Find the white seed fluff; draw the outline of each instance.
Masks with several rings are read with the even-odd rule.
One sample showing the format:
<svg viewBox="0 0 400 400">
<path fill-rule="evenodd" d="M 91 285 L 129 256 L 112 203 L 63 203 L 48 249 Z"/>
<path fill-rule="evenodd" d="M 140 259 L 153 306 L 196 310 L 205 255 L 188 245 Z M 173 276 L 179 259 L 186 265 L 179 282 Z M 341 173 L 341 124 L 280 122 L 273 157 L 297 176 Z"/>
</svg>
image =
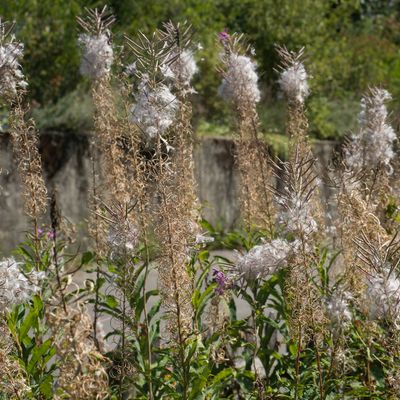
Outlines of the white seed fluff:
<svg viewBox="0 0 400 400">
<path fill-rule="evenodd" d="M 99 36 L 86 34 L 79 35 L 78 42 L 82 50 L 82 56 L 80 68 L 80 71 L 82 75 L 88 76 L 93 79 L 99 79 L 109 74 L 110 72 L 113 60 L 113 50 L 109 41 L 109 36 L 105 33 L 98 35 Z"/>
<path fill-rule="evenodd" d="M 192 51 L 185 49 L 176 58 L 170 65 L 171 70 L 173 73 L 175 78 L 187 86 L 190 86 L 192 80 L 194 75 L 198 72 L 198 68 Z"/>
<path fill-rule="evenodd" d="M 135 76 L 135 75 L 137 71 L 137 66 L 136 62 L 132 62 L 134 63 L 129 64 L 125 67 L 125 71 L 124 71 L 127 76 L 131 77 Z"/>
<path fill-rule="evenodd" d="M 327 314 L 332 326 L 335 328 L 344 328 L 352 319 L 352 315 L 349 306 L 349 302 L 351 299 L 351 295 L 346 292 L 336 292 L 327 300 L 326 307 Z"/>
<path fill-rule="evenodd" d="M 290 243 L 283 239 L 275 239 L 264 244 L 253 247 L 247 254 L 240 256 L 236 265 L 239 273 L 243 275 L 246 280 L 253 280 L 259 278 L 264 278 L 274 273 L 279 269 L 285 266 L 287 260 L 293 249 Z"/>
<path fill-rule="evenodd" d="M 282 209 L 278 215 L 278 222 L 284 226 L 287 232 L 297 235 L 303 235 L 307 236 L 317 231 L 318 227 L 317 223 L 313 217 L 314 211 L 311 204 L 309 203 L 308 199 L 302 197 L 301 193 L 290 192 L 288 188 L 286 191 L 287 195 L 284 199 L 278 199 L 278 203 L 281 203 Z"/>
<path fill-rule="evenodd" d="M 377 275 L 370 277 L 368 281 L 368 289 L 366 293 L 367 300 L 369 307 L 369 315 L 371 319 L 378 319 L 385 318 L 390 320 L 395 323 L 399 321 L 400 313 L 400 280 L 392 274 L 377 274 Z"/>
<path fill-rule="evenodd" d="M 305 99 L 309 94 L 309 88 L 307 80 L 308 76 L 304 66 L 302 62 L 297 62 L 291 66 L 286 69 L 282 71 L 279 81 L 282 91 L 284 92 L 288 99 L 297 101 L 303 104 Z"/>
<path fill-rule="evenodd" d="M 202 245 L 213 242 L 214 240 L 214 238 L 209 236 L 207 236 L 201 233 L 197 233 L 195 239 L 195 244 L 199 244 Z"/>
<path fill-rule="evenodd" d="M 229 57 L 226 63 L 227 67 L 224 78 L 219 89 L 219 94 L 226 100 L 237 102 L 256 103 L 260 101 L 260 91 L 258 87 L 258 76 L 256 70 L 256 65 L 249 57 L 232 53 Z"/>
<path fill-rule="evenodd" d="M 388 112 L 385 103 L 392 98 L 389 92 L 383 89 L 374 88 L 361 99 L 361 111 L 359 115 L 359 122 L 360 128 L 359 133 L 353 136 L 353 141 L 345 151 L 346 162 L 348 166 L 354 169 L 359 169 L 364 167 L 375 168 L 381 165 L 389 166 L 395 155 L 393 148 L 394 143 L 396 140 L 396 135 L 393 129 L 387 122 Z"/>
<path fill-rule="evenodd" d="M 15 305 L 21 304 L 29 300 L 33 294 L 40 290 L 38 285 L 44 277 L 44 272 L 39 272 L 33 271 L 25 276 L 21 271 L 19 264 L 16 260 L 12 258 L 0 260 L 0 311 L 9 310 Z"/>
<path fill-rule="evenodd" d="M 16 42 L 13 37 L 10 42 L 0 46 L 0 97 L 5 98 L 11 98 L 16 96 L 18 89 L 25 89 L 28 85 L 24 77 L 21 66 L 19 62 L 23 55 L 24 47 L 22 43 Z"/>
<path fill-rule="evenodd" d="M 143 76 L 136 95 L 136 103 L 131 108 L 131 116 L 132 120 L 150 139 L 154 139 L 159 135 L 161 136 L 173 123 L 179 107 L 179 103 L 166 84 L 159 84 L 154 88 L 150 87 L 146 76 Z"/>
<path fill-rule="evenodd" d="M 110 245 L 114 252 L 118 254 L 122 253 L 127 250 L 132 251 L 137 246 L 139 238 L 139 233 L 136 227 L 128 219 L 122 222 L 124 223 L 119 223 L 112 227 L 109 232 L 108 237 L 108 241 Z"/>
</svg>

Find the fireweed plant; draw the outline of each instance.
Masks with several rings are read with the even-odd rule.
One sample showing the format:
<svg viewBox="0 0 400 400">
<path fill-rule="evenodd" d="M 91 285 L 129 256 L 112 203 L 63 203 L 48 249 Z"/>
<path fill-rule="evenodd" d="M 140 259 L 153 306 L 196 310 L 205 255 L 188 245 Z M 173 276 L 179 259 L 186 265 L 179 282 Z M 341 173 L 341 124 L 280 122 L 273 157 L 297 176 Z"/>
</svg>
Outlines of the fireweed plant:
<svg viewBox="0 0 400 400">
<path fill-rule="evenodd" d="M 304 49 L 296 52 L 277 47 L 281 62 L 277 68 L 278 84 L 287 102 L 288 159 L 278 160 L 261 137 L 256 106 L 262 99 L 254 53 L 242 35 L 221 32 L 217 38 L 221 61 L 217 72 L 221 77 L 220 96 L 230 104 L 235 120 L 235 158 L 241 180 L 240 195 L 243 222 L 238 230 L 223 235 L 202 219 L 194 176 L 193 148 L 195 144 L 191 120 L 194 83 L 198 74 L 195 35 L 190 24 L 168 22 L 148 37 L 139 31 L 136 38 L 126 38 L 122 47 L 116 48 L 112 41 L 113 15 L 106 8 L 88 11 L 77 19 L 79 30 L 77 42 L 82 54 L 80 72 L 88 79 L 94 107 L 94 128 L 90 138 L 91 179 L 88 189 L 90 250 L 72 252 L 73 235 L 58 205 L 59 192 L 46 189 L 38 147 L 38 136 L 25 99 L 28 84 L 23 73 L 23 45 L 13 36 L 13 24 L 0 22 L 0 98 L 9 111 L 10 134 L 25 202 L 24 210 L 32 225 L 25 240 L 11 256 L 0 260 L 0 399 L 210 399 L 400 399 L 400 276 L 400 239 L 397 232 L 396 137 L 386 105 L 392 98 L 382 87 L 369 88 L 361 100 L 358 129 L 349 137 L 325 177 L 319 176 L 318 163 L 308 136 L 307 99 L 310 92 Z M 328 218 L 319 193 L 322 179 L 327 178 L 335 194 L 335 212 Z M 227 258 L 211 252 L 210 248 L 233 249 Z"/>
<path fill-rule="evenodd" d="M 218 92 L 225 100 L 229 102 L 236 117 L 236 129 L 237 133 L 236 148 L 236 158 L 241 180 L 241 209 L 244 221 L 248 230 L 253 226 L 266 230 L 271 237 L 274 231 L 274 211 L 272 197 L 268 187 L 271 183 L 271 171 L 267 147 L 264 141 L 260 139 L 259 122 L 256 106 L 261 99 L 261 95 L 258 85 L 258 78 L 255 61 L 251 57 L 254 53 L 254 49 L 244 43 L 243 35 L 230 35 L 225 31 L 218 35 L 221 46 L 221 55 L 222 67 L 221 72 L 223 79 Z"/>
</svg>

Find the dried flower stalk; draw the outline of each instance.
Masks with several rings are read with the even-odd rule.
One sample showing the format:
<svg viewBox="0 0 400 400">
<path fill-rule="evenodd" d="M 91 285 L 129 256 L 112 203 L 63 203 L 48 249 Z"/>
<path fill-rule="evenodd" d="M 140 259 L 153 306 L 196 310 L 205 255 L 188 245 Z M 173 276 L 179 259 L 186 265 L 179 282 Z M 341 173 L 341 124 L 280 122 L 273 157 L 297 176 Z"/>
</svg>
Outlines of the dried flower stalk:
<svg viewBox="0 0 400 400">
<path fill-rule="evenodd" d="M 24 207 L 26 214 L 34 220 L 36 230 L 39 217 L 45 212 L 47 200 L 47 190 L 43 179 L 41 159 L 38 149 L 38 135 L 33 120 L 26 120 L 27 109 L 22 103 L 23 96 L 27 85 L 19 61 L 23 55 L 23 44 L 16 41 L 12 34 L 13 24 L 8 24 L 0 20 L 0 98 L 10 105 L 10 114 L 9 119 L 11 136 L 13 145 L 13 149 L 18 165 L 18 170 L 23 188 L 23 194 L 25 202 Z"/>
<path fill-rule="evenodd" d="M 361 98 L 361 111 L 359 115 L 359 127 L 358 131 L 344 147 L 344 162 L 346 167 L 353 176 L 359 176 L 361 180 L 352 182 L 350 190 L 356 190 L 365 202 L 368 208 L 379 217 L 382 222 L 384 222 L 384 212 L 388 202 L 391 192 L 390 181 L 393 171 L 393 165 L 395 156 L 394 145 L 397 139 L 394 131 L 388 121 L 388 112 L 385 104 L 392 99 L 391 95 L 386 90 L 374 87 L 369 89 L 367 93 Z"/>
<path fill-rule="evenodd" d="M 108 378 L 106 370 L 104 368 L 105 359 L 97 350 L 91 337 L 92 333 L 92 324 L 86 310 L 82 307 L 73 308 L 69 307 L 66 314 L 62 307 L 57 307 L 52 313 L 48 315 L 49 324 L 53 327 L 57 328 L 54 334 L 55 339 L 54 343 L 57 350 L 57 354 L 60 359 L 60 370 L 59 377 L 57 381 L 57 394 L 55 398 L 62 399 L 66 398 L 77 399 L 104 399 L 108 393 Z"/>
<path fill-rule="evenodd" d="M 287 99 L 288 112 L 287 117 L 288 121 L 286 130 L 289 138 L 289 157 L 293 157 L 296 152 L 299 152 L 302 156 L 306 156 L 311 153 L 311 149 L 308 138 L 308 122 L 305 113 L 305 100 L 309 93 L 309 89 L 307 80 L 308 76 L 303 63 L 304 53 L 304 47 L 297 52 L 287 50 L 285 47 L 277 47 L 278 54 L 281 59 L 281 64 L 279 69 L 280 75 L 279 83 Z"/>
<path fill-rule="evenodd" d="M 93 167 L 93 176 L 91 192 L 91 219 L 89 225 L 89 231 L 95 239 L 97 249 L 101 252 L 107 250 L 107 225 L 102 217 L 104 213 L 102 203 L 117 203 L 122 206 L 129 203 L 130 199 L 128 175 L 126 171 L 126 153 L 123 147 L 123 139 L 121 122 L 118 117 L 118 112 L 114 95 L 110 82 L 111 65 L 113 60 L 113 53 L 110 41 L 110 28 L 114 21 L 114 16 L 108 15 L 108 11 L 105 6 L 101 11 L 87 9 L 85 18 L 77 18 L 79 24 L 86 33 L 80 35 L 80 41 L 83 47 L 81 70 L 85 70 L 92 79 L 92 97 L 95 110 L 94 121 L 96 136 L 92 141 L 91 152 Z M 100 165 L 100 174 L 96 173 L 97 161 Z"/>
<path fill-rule="evenodd" d="M 236 161 L 239 169 L 241 181 L 241 198 L 243 218 L 248 228 L 254 226 L 265 229 L 271 237 L 274 231 L 274 206 L 270 193 L 267 188 L 271 183 L 271 169 L 269 163 L 269 156 L 267 144 L 260 137 L 260 131 L 258 115 L 256 106 L 260 99 L 260 93 L 257 83 L 258 79 L 255 62 L 247 55 L 249 48 L 243 45 L 242 35 L 226 35 L 219 37 L 223 47 L 222 61 L 223 65 L 223 81 L 220 87 L 220 94 L 231 103 L 236 119 L 236 127 L 238 138 L 236 142 Z"/>
<path fill-rule="evenodd" d="M 307 134 L 308 122 L 305 113 L 304 101 L 309 92 L 306 72 L 302 62 L 303 48 L 299 53 L 290 52 L 285 48 L 277 48 L 281 59 L 281 70 L 279 83 L 287 98 L 288 110 L 288 117 L 287 130 L 289 138 L 289 160 L 281 167 L 275 166 L 275 175 L 283 181 L 283 189 L 275 191 L 277 201 L 281 208 L 278 219 L 283 225 L 284 231 L 295 239 L 294 246 L 296 250 L 289 265 L 289 274 L 285 290 L 290 309 L 290 321 L 291 335 L 296 342 L 298 351 L 295 364 L 296 378 L 296 386 L 295 399 L 298 395 L 300 359 L 303 343 L 312 340 L 314 344 L 314 351 L 317 363 L 320 397 L 324 398 L 324 388 L 320 357 L 320 350 L 322 346 L 326 321 L 324 310 L 319 294 L 313 282 L 315 278 L 315 266 L 318 261 L 316 254 L 317 239 L 322 230 L 320 197 L 318 193 L 318 181 L 315 167 L 316 161 L 313 155 Z"/>
<path fill-rule="evenodd" d="M 297 151 L 292 159 L 279 166 L 275 164 L 275 176 L 283 181 L 283 189 L 271 188 L 280 207 L 278 215 L 278 221 L 285 234 L 295 239 L 290 245 L 293 249 L 289 264 L 289 274 L 287 288 L 288 297 L 292 313 L 291 318 L 294 336 L 299 335 L 304 339 L 305 329 L 311 325 L 316 325 L 321 316 L 320 309 L 317 305 L 319 298 L 311 282 L 314 274 L 313 267 L 317 261 L 315 252 L 318 236 L 318 208 L 314 205 L 318 204 L 317 183 L 317 178 L 314 172 L 315 159 L 309 156 L 303 157 L 298 146 Z"/>
<path fill-rule="evenodd" d="M 393 145 L 396 137 L 393 130 L 387 122 L 387 112 L 385 104 L 391 97 L 389 93 L 382 89 L 372 88 L 363 97 L 361 103 L 361 112 L 359 116 L 360 127 L 358 133 L 353 136 L 353 141 L 345 145 L 342 163 L 339 167 L 338 194 L 338 208 L 340 219 L 339 227 L 344 258 L 344 267 L 352 289 L 356 292 L 362 291 L 362 282 L 355 266 L 357 258 L 357 246 L 355 246 L 354 239 L 363 235 L 373 242 L 389 240 L 384 225 L 384 211 L 390 191 L 389 183 L 394 155 Z"/>
<path fill-rule="evenodd" d="M 163 301 L 163 306 L 168 316 L 167 336 L 181 347 L 191 331 L 192 317 L 192 308 L 191 304 L 192 282 L 188 269 L 190 250 L 194 245 L 197 231 L 198 209 L 193 170 L 193 148 L 191 122 L 191 107 L 187 97 L 191 92 L 190 79 L 196 69 L 191 53 L 190 46 L 191 31 L 189 25 L 166 23 L 162 31 L 158 31 L 150 39 L 141 33 L 136 42 L 127 40 L 136 58 L 135 76 L 139 79 L 138 91 L 135 95 L 136 103 L 131 109 L 132 120 L 141 132 L 147 150 L 152 156 L 147 165 L 157 200 L 154 212 L 155 233 L 160 247 L 158 267 L 160 289 Z"/>
<path fill-rule="evenodd" d="M 29 397 L 30 390 L 23 372 L 17 361 L 12 358 L 13 346 L 10 333 L 4 321 L 0 319 L 0 363 L 1 367 L 0 380 L 0 393 L 7 396 L 7 399 L 11 399 L 14 400 Z"/>
<path fill-rule="evenodd" d="M 11 104 L 20 92 L 24 91 L 28 85 L 26 81 L 19 61 L 23 56 L 24 45 L 16 40 L 12 32 L 15 24 L 2 21 L 0 17 L 0 98 Z"/>
<path fill-rule="evenodd" d="M 171 139 L 171 144 L 174 148 L 171 155 L 165 161 L 160 163 L 160 174 L 157 180 L 157 190 L 160 196 L 160 205 L 157 211 L 157 219 L 161 222 L 156 231 L 160 241 L 161 253 L 159 268 L 159 280 L 165 306 L 170 317 L 168 329 L 172 337 L 182 343 L 191 332 L 193 311 L 191 306 L 192 284 L 192 279 L 188 271 L 188 259 L 195 243 L 199 228 L 197 224 L 199 217 L 199 209 L 194 177 L 193 144 L 191 121 L 191 106 L 187 95 L 192 92 L 189 74 L 183 73 L 191 68 L 185 68 L 184 62 L 193 63 L 191 59 L 182 57 L 186 52 L 190 52 L 191 32 L 190 26 L 169 23 L 164 25 L 164 31 L 161 36 L 171 48 L 171 54 L 168 60 L 168 64 L 175 73 L 171 85 L 176 94 L 179 105 L 175 121 L 170 133 Z"/>
<path fill-rule="evenodd" d="M 24 207 L 26 214 L 36 221 L 44 214 L 47 204 L 47 192 L 42 173 L 42 166 L 41 159 L 38 148 L 38 134 L 32 120 L 26 121 L 26 113 L 19 101 L 11 110 L 10 117 L 10 129 L 13 146 L 13 150 L 18 163 L 18 171 L 23 187 L 23 193 L 25 202 Z"/>
<path fill-rule="evenodd" d="M 357 189 L 345 188 L 349 185 L 345 182 L 341 187 L 337 196 L 338 200 L 338 207 L 340 222 L 339 227 L 341 248 L 343 249 L 343 272 L 347 277 L 348 282 L 352 288 L 353 292 L 359 292 L 361 283 L 359 274 L 355 266 L 355 262 L 357 258 L 357 249 L 353 239 L 360 236 L 363 231 L 370 240 L 377 240 L 380 238 L 387 238 L 387 234 L 379 219 L 368 204 L 363 198 L 362 194 Z"/>
</svg>

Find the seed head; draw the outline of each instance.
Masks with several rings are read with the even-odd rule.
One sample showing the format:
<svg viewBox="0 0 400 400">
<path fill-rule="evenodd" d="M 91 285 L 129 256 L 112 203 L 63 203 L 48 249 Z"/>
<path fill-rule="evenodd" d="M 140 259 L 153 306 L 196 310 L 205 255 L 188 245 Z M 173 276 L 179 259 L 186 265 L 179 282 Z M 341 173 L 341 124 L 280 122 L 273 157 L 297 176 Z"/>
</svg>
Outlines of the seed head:
<svg viewBox="0 0 400 400">
<path fill-rule="evenodd" d="M 78 43 L 82 50 L 82 58 L 80 67 L 80 71 L 82 75 L 88 76 L 93 79 L 99 79 L 109 74 L 110 72 L 113 61 L 113 50 L 110 44 L 109 34 L 103 33 L 98 36 L 94 36 L 83 32 L 78 39 Z"/>
<path fill-rule="evenodd" d="M 302 49 L 298 52 L 292 52 L 283 47 L 284 48 L 278 48 L 278 52 L 281 58 L 281 69 L 279 81 L 282 90 L 285 94 L 289 101 L 294 101 L 303 104 L 306 98 L 309 94 L 308 75 L 302 61 L 304 49 Z"/>
<path fill-rule="evenodd" d="M 256 70 L 256 64 L 248 56 L 230 53 L 225 61 L 226 66 L 226 70 L 224 74 L 224 78 L 220 87 L 219 90 L 220 95 L 226 100 L 236 102 L 243 101 L 253 103 L 258 103 L 260 100 L 260 91 L 258 87 L 258 76 Z"/>
<path fill-rule="evenodd" d="M 279 269 L 285 266 L 289 256 L 290 256 L 294 247 L 284 239 L 275 239 L 264 244 L 253 247 L 248 253 L 240 257 L 237 263 L 237 268 L 240 273 L 243 274 L 244 278 L 249 281 L 254 281 L 255 279 L 264 278 L 274 273 Z"/>
<path fill-rule="evenodd" d="M 20 268 L 20 264 L 13 258 L 0 260 L 0 310 L 4 310 L 10 309 L 15 305 L 21 304 L 27 302 L 32 296 L 40 290 L 39 285 L 44 278 L 44 272 L 39 272 L 33 271 L 28 274 L 23 274 Z"/>
<path fill-rule="evenodd" d="M 146 76 L 143 76 L 136 95 L 136 103 L 131 108 L 131 116 L 132 120 L 149 139 L 153 139 L 160 135 L 160 136 L 173 124 L 180 103 L 165 84 L 159 84 L 154 88 L 150 87 L 149 83 Z"/>
<path fill-rule="evenodd" d="M 359 170 L 364 167 L 371 168 L 376 168 L 382 165 L 389 167 L 395 155 L 393 147 L 397 135 L 387 121 L 388 113 L 385 103 L 392 99 L 389 92 L 383 89 L 373 88 L 361 99 L 361 111 L 359 115 L 359 122 L 360 128 L 358 133 L 353 136 L 353 141 L 345 150 L 345 161 L 347 166 L 355 170 Z"/>
<path fill-rule="evenodd" d="M 15 36 L 10 33 L 12 28 L 6 28 L 7 24 L 0 20 L 0 98 L 7 100 L 15 98 L 19 90 L 24 90 L 27 86 L 20 62 L 23 56 L 24 46 L 23 44 L 15 40 Z"/>
</svg>

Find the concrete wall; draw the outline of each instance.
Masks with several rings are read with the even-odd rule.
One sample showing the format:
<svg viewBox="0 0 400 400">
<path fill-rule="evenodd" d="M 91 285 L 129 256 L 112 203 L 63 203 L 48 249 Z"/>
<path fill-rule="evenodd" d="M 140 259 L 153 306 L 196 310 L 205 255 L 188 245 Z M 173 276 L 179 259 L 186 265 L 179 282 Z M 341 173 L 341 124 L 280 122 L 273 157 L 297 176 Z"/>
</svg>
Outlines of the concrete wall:
<svg viewBox="0 0 400 400">
<path fill-rule="evenodd" d="M 90 177 L 90 162 L 88 152 L 88 136 L 65 132 L 48 132 L 41 135 L 40 140 L 40 151 L 42 155 L 45 176 L 48 188 L 56 188 L 59 194 L 60 206 L 64 215 L 73 223 L 77 225 L 77 229 L 84 237 L 85 221 L 88 212 L 87 203 L 87 188 Z M 213 224 L 220 223 L 227 229 L 233 227 L 239 218 L 239 205 L 238 198 L 239 180 L 233 157 L 234 145 L 233 140 L 222 138 L 204 138 L 199 141 L 195 150 L 195 164 L 199 195 L 201 201 L 203 205 L 203 216 Z M 28 229 L 27 221 L 23 213 L 23 203 L 15 161 L 13 160 L 11 144 L 8 135 L 4 134 L 0 138 L 0 167 L 2 171 L 0 178 L 0 252 L 6 254 L 24 239 L 24 234 Z M 324 173 L 330 160 L 333 146 L 328 142 L 322 142 L 315 145 L 316 154 L 320 160 L 320 172 Z M 324 200 L 328 200 L 330 193 L 326 187 L 323 191 Z"/>
</svg>

